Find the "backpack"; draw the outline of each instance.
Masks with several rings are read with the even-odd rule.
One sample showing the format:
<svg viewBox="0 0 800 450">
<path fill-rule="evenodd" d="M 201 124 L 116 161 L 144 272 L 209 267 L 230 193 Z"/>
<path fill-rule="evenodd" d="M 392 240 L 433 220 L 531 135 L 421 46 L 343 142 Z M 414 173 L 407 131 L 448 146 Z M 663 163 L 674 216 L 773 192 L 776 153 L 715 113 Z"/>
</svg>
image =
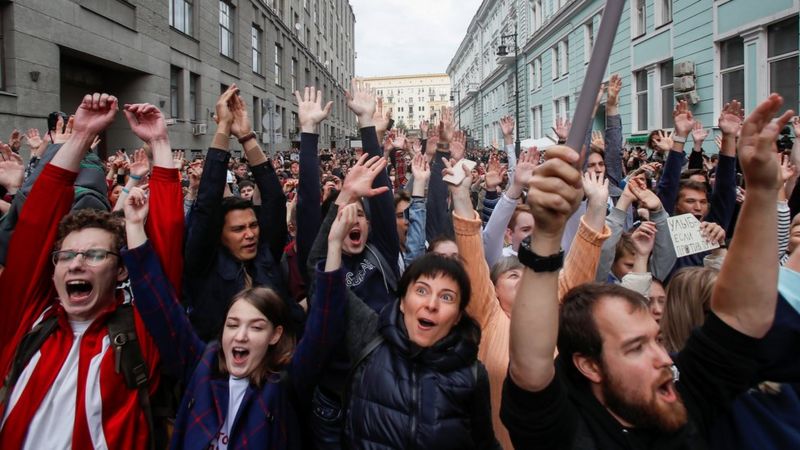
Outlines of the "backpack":
<svg viewBox="0 0 800 450">
<path fill-rule="evenodd" d="M 110 314 L 107 324 L 108 333 L 115 355 L 115 371 L 122 374 L 128 389 L 137 390 L 140 407 L 144 412 L 150 432 L 150 450 L 167 448 L 169 440 L 166 421 L 159 420 L 157 428 L 152 414 L 157 411 L 159 419 L 174 417 L 174 414 L 163 414 L 168 408 L 154 408 L 151 404 L 151 400 L 148 390 L 149 381 L 148 368 L 143 356 L 136 332 L 132 304 L 121 304 Z M 24 369 L 36 353 L 57 327 L 58 319 L 53 315 L 37 323 L 23 338 L 17 350 L 10 370 L 5 379 L 4 385 L 0 392 L 0 410 L 6 407 L 14 387 Z M 159 398 L 170 397 L 160 394 L 161 386 L 153 397 Z"/>
</svg>

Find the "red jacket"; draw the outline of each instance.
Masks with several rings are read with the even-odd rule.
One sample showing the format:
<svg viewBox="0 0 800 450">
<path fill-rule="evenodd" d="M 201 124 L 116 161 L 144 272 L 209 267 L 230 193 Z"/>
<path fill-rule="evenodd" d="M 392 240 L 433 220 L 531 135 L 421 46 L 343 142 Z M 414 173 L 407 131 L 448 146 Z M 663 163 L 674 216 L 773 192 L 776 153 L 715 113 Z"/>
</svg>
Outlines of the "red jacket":
<svg viewBox="0 0 800 450">
<path fill-rule="evenodd" d="M 29 426 L 63 364 L 72 345 L 73 335 L 65 314 L 59 304 L 52 280 L 53 268 L 50 255 L 54 245 L 59 221 L 70 212 L 74 194 L 73 184 L 77 174 L 48 164 L 40 175 L 25 204 L 9 247 L 8 266 L 0 278 L 0 360 L 3 380 L 10 369 L 15 351 L 21 339 L 43 315 L 56 314 L 60 324 L 40 349 L 40 356 L 31 359 L 32 373 L 27 381 L 20 379 L 15 390 L 20 396 L 10 407 L 9 414 L 0 432 L 0 448 L 21 448 L 25 441 Z M 88 449 L 101 446 L 118 449 L 146 449 L 149 444 L 149 430 L 135 390 L 127 389 L 122 375 L 115 372 L 114 350 L 110 348 L 106 324 L 103 319 L 115 308 L 115 303 L 94 322 L 82 337 L 79 354 L 75 417 L 73 425 L 72 449 Z M 155 167 L 150 184 L 150 217 L 148 221 L 148 234 L 173 285 L 179 289 L 182 266 L 182 245 L 183 229 L 182 194 L 177 170 Z M 140 345 L 150 373 L 151 393 L 157 388 L 159 377 L 159 354 L 137 313 L 135 323 Z"/>
</svg>

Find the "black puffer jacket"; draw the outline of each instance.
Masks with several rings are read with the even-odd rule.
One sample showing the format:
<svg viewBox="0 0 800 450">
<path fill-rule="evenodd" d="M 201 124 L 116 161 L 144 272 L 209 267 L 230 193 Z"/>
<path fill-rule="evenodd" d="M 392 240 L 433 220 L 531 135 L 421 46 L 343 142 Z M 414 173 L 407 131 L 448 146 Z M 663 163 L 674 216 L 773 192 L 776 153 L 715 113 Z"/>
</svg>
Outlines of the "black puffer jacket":
<svg viewBox="0 0 800 450">
<path fill-rule="evenodd" d="M 465 315 L 448 336 L 429 348 L 420 348 L 409 340 L 397 301 L 387 306 L 381 311 L 378 332 L 383 339 L 372 352 L 358 363 L 351 381 L 349 407 L 347 413 L 346 433 L 350 449 L 474 449 L 499 448 L 492 429 L 488 377 L 485 369 L 477 360 L 480 331 L 474 321 Z"/>
</svg>

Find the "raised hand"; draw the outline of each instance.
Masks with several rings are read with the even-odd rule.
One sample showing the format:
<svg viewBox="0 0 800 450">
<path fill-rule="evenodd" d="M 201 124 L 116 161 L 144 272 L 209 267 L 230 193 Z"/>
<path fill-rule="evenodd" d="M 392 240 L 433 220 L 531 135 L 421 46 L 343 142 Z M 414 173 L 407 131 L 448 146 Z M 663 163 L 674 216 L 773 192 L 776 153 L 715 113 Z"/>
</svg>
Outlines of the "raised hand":
<svg viewBox="0 0 800 450">
<path fill-rule="evenodd" d="M 183 150 L 178 150 L 173 153 L 173 157 L 174 167 L 180 171 L 182 170 L 185 163 L 185 154 Z"/>
<path fill-rule="evenodd" d="M 123 207 L 126 223 L 126 225 L 143 225 L 148 215 L 149 207 L 149 200 L 143 187 L 133 187 L 124 201 L 124 205 Z"/>
<path fill-rule="evenodd" d="M 520 189 L 524 189 L 532 179 L 533 173 L 539 162 L 540 157 L 540 153 L 535 145 L 526 151 L 521 152 L 513 176 L 512 184 L 519 187 Z"/>
<path fill-rule="evenodd" d="M 780 159 L 781 163 L 781 179 L 782 183 L 785 183 L 793 177 L 797 175 L 797 169 L 795 165 L 791 161 L 791 156 L 787 155 L 776 154 Z"/>
<path fill-rule="evenodd" d="M 431 174 L 429 165 L 427 159 L 424 155 L 420 154 L 416 154 L 412 161 L 411 168 L 415 183 L 417 182 L 426 183 L 429 179 Z"/>
<path fill-rule="evenodd" d="M 421 141 L 417 138 L 415 138 L 410 141 L 410 145 L 409 147 L 411 154 L 412 158 L 413 157 L 422 153 L 422 146 Z"/>
<path fill-rule="evenodd" d="M 0 186 L 2 186 L 10 193 L 15 193 L 22 184 L 24 177 L 24 165 L 21 156 L 13 152 L 7 144 L 0 143 Z"/>
<path fill-rule="evenodd" d="M 648 257 L 653 250 L 657 228 L 654 222 L 646 221 L 641 223 L 639 227 L 632 233 L 631 237 L 635 253 L 639 256 Z"/>
<path fill-rule="evenodd" d="M 552 129 L 560 141 L 564 141 L 566 140 L 570 130 L 572 124 L 570 120 L 561 117 L 557 117 L 555 126 Z"/>
<path fill-rule="evenodd" d="M 169 142 L 168 137 L 167 129 L 163 114 L 158 108 L 153 105 L 144 103 L 138 104 L 125 104 L 123 110 L 126 118 L 134 134 L 140 139 L 152 147 L 157 144 Z"/>
<path fill-rule="evenodd" d="M 657 211 L 662 208 L 662 204 L 658 196 L 650 190 L 647 187 L 644 179 L 640 177 L 635 177 L 630 179 L 628 186 L 630 186 L 630 191 L 639 202 L 641 206 L 651 211 Z"/>
<path fill-rule="evenodd" d="M 132 177 L 138 177 L 139 180 L 148 173 L 150 169 L 150 163 L 147 155 L 144 149 L 139 149 L 134 152 L 133 160 L 129 165 L 129 172 Z"/>
<path fill-rule="evenodd" d="M 591 138 L 591 142 L 590 144 L 592 149 L 595 149 L 601 151 L 605 151 L 605 145 L 603 133 L 600 131 L 592 131 Z"/>
<path fill-rule="evenodd" d="M 398 129 L 394 136 L 392 137 L 391 142 L 392 147 L 396 149 L 404 149 L 407 142 L 407 138 L 406 134 L 402 129 Z"/>
<path fill-rule="evenodd" d="M 725 135 L 736 136 L 739 132 L 744 120 L 744 111 L 740 102 L 734 100 L 724 105 L 718 120 L 718 125 L 724 136 Z"/>
<path fill-rule="evenodd" d="M 743 170 L 748 191 L 761 190 L 772 190 L 776 191 L 784 185 L 780 181 L 780 165 L 773 155 L 775 143 L 781 130 L 793 115 L 793 111 L 787 111 L 776 120 L 772 120 L 783 104 L 783 99 L 777 94 L 772 94 L 753 111 L 744 122 L 741 132 L 738 151 L 739 162 Z"/>
<path fill-rule="evenodd" d="M 694 119 L 693 114 L 689 108 L 687 102 L 684 100 L 680 100 L 676 105 L 673 112 L 675 134 L 682 137 L 687 137 L 694 127 Z"/>
<path fill-rule="evenodd" d="M 495 191 L 502 182 L 507 169 L 502 167 L 496 154 L 492 154 L 489 159 L 485 175 L 486 191 Z"/>
<path fill-rule="evenodd" d="M 421 120 L 419 126 L 420 131 L 423 136 L 427 134 L 429 127 L 429 121 L 427 120 Z"/>
<path fill-rule="evenodd" d="M 333 105 L 332 101 L 327 102 L 323 108 L 322 103 L 322 92 L 312 87 L 305 87 L 302 97 L 299 91 L 295 91 L 294 95 L 298 104 L 298 115 L 300 124 L 301 132 L 306 133 L 316 133 L 317 127 L 322 121 L 328 118 L 332 110 Z"/>
<path fill-rule="evenodd" d="M 607 88 L 607 92 L 606 109 L 608 115 L 616 115 L 618 106 L 619 98 L 619 94 L 621 90 L 622 86 L 622 81 L 621 77 L 617 74 L 612 74 L 609 80 Z"/>
<path fill-rule="evenodd" d="M 608 179 L 592 171 L 587 171 L 583 173 L 582 187 L 589 203 L 601 206 L 607 204 L 609 193 L 609 183 Z"/>
<path fill-rule="evenodd" d="M 67 122 L 66 127 L 62 118 L 60 114 L 57 120 L 56 129 L 53 134 L 52 139 L 54 144 L 63 144 L 71 137 L 73 133 L 74 123 L 74 115 L 70 116 Z"/>
<path fill-rule="evenodd" d="M 657 134 L 653 137 L 656 148 L 661 151 L 668 151 L 673 148 L 674 144 L 672 137 L 672 133 L 662 130 L 658 130 Z"/>
<path fill-rule="evenodd" d="M 513 140 L 513 135 L 515 126 L 515 122 L 513 117 L 509 116 L 503 116 L 500 120 L 500 126 L 503 133 L 504 137 L 511 137 Z"/>
<path fill-rule="evenodd" d="M 374 156 L 367 160 L 368 154 L 363 154 L 356 164 L 350 169 L 345 178 L 340 195 L 336 203 L 340 205 L 351 203 L 362 197 L 372 197 L 388 191 L 388 187 L 384 186 L 376 188 L 372 188 L 373 181 L 378 174 L 385 169 L 387 163 L 385 159 L 379 156 Z"/>
<path fill-rule="evenodd" d="M 203 168 L 203 161 L 199 160 L 193 162 L 189 164 L 187 171 L 189 178 L 189 186 L 190 190 L 199 188 L 199 185 L 202 174 Z"/>
<path fill-rule="evenodd" d="M 19 152 L 22 142 L 22 135 L 19 130 L 15 128 L 12 132 L 9 138 L 8 144 L 14 152 Z"/>
<path fill-rule="evenodd" d="M 252 132 L 252 124 L 248 114 L 248 108 L 246 103 L 240 95 L 238 89 L 235 94 L 231 99 L 229 107 L 233 115 L 233 118 L 230 130 L 232 135 L 239 139 L 246 136 Z"/>
<path fill-rule="evenodd" d="M 702 122 L 700 120 L 696 120 L 692 132 L 692 137 L 694 144 L 694 148 L 699 151 L 701 148 L 703 141 L 708 137 L 709 133 L 708 129 L 703 128 Z"/>
<path fill-rule="evenodd" d="M 541 239 L 559 243 L 566 223 L 576 210 L 583 196 L 582 180 L 580 171 L 574 167 L 579 158 L 578 154 L 569 147 L 559 145 L 548 148 L 546 155 L 547 160 L 538 166 L 529 185 L 527 200 L 534 217 L 534 241 Z"/>
<path fill-rule="evenodd" d="M 372 126 L 376 126 L 377 131 L 378 125 L 375 121 L 374 117 L 377 108 L 376 103 L 376 99 L 374 93 L 367 84 L 354 78 L 351 83 L 351 89 L 345 93 L 348 108 L 356 114 L 360 127 L 364 128 Z M 379 104 L 382 110 L 382 99 Z M 386 127 L 382 128 L 385 132 Z M 388 126 L 388 119 L 386 123 Z"/>
<path fill-rule="evenodd" d="M 38 129 L 32 128 L 27 130 L 25 134 L 25 140 L 28 146 L 29 146 L 29 150 L 32 156 L 40 157 L 39 150 L 43 143 L 43 141 L 41 137 Z"/>
<path fill-rule="evenodd" d="M 796 116 L 794 117 L 793 117 L 791 121 L 795 137 L 796 138 L 800 138 L 800 117 Z"/>
<path fill-rule="evenodd" d="M 223 132 L 221 133 L 230 135 L 230 127 L 234 119 L 233 111 L 235 98 L 238 92 L 238 88 L 234 82 L 223 94 L 222 92 L 215 105 L 215 112 L 214 119 L 218 126 L 218 132 Z"/>
<path fill-rule="evenodd" d="M 440 140 L 441 142 L 446 143 L 451 142 L 453 139 L 455 131 L 455 124 L 453 118 L 453 113 L 452 108 L 448 107 L 443 107 L 441 111 L 441 120 L 439 128 Z"/>
<path fill-rule="evenodd" d="M 438 142 L 439 143 L 439 126 L 432 126 L 429 130 L 427 135 L 426 146 L 425 151 L 427 155 L 431 155 L 435 154 L 437 147 Z"/>
<path fill-rule="evenodd" d="M 335 219 L 332 223 L 328 237 L 329 244 L 341 246 L 353 227 L 355 226 L 358 221 L 359 209 L 357 203 L 351 203 L 340 208 Z"/>
<path fill-rule="evenodd" d="M 110 126 L 113 121 L 118 110 L 118 102 L 115 96 L 107 94 L 94 93 L 94 94 L 84 96 L 83 100 L 75 114 L 72 127 L 68 123 L 67 127 L 72 129 L 75 134 L 92 136 L 92 138 L 103 131 Z"/>
<path fill-rule="evenodd" d="M 457 130 L 454 134 L 452 139 L 450 143 L 450 150 L 451 156 L 454 160 L 458 161 L 464 158 L 465 154 L 466 139 L 466 135 L 463 131 Z"/>
</svg>

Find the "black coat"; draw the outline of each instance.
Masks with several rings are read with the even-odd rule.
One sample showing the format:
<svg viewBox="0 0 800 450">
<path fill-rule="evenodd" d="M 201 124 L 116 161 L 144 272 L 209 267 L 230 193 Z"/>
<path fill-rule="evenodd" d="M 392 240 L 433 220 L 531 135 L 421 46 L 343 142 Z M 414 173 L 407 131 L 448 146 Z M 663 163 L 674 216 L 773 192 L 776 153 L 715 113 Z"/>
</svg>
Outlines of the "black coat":
<svg viewBox="0 0 800 450">
<path fill-rule="evenodd" d="M 382 339 L 375 349 L 357 364 L 350 384 L 350 400 L 346 418 L 346 434 L 350 449 L 470 449 L 499 448 L 492 429 L 488 376 L 485 369 L 476 359 L 481 331 L 466 314 L 447 336 L 430 348 L 420 348 L 409 340 L 398 301 L 386 306 L 381 313 L 378 331 Z"/>
</svg>

